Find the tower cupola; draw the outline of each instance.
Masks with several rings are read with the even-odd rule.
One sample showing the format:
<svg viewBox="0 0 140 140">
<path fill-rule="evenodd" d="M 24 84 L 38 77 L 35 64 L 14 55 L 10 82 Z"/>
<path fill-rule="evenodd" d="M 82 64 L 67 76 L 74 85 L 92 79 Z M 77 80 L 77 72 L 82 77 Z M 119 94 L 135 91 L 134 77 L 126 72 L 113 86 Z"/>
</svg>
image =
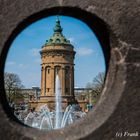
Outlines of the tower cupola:
<svg viewBox="0 0 140 140">
<path fill-rule="evenodd" d="M 70 42 L 70 40 L 66 39 L 66 38 L 62 33 L 63 30 L 61 26 L 59 18 L 58 20 L 57 18 L 56 23 L 54 28 L 54 32 L 52 37 L 50 37 L 50 39 L 46 41 L 46 42 L 45 46 L 56 45 L 71 45 L 72 46 Z"/>
</svg>

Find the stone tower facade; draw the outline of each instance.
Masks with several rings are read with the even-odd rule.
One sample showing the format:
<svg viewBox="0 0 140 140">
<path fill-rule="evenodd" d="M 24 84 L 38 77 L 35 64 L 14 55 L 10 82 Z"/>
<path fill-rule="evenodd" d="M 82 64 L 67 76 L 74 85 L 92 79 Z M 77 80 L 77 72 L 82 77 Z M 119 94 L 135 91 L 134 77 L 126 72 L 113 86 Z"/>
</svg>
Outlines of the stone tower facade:
<svg viewBox="0 0 140 140">
<path fill-rule="evenodd" d="M 63 30 L 60 24 L 60 20 L 58 18 L 56 21 L 56 24 L 54 28 L 54 32 L 52 37 L 48 40 L 47 40 L 45 45 L 43 46 L 41 51 L 40 51 L 42 63 L 41 64 L 41 95 L 40 99 L 49 102 L 54 101 L 55 93 L 55 82 L 56 74 L 58 74 L 60 80 L 61 90 L 62 100 L 69 101 L 74 100 L 74 61 L 75 53 L 73 45 L 71 44 L 69 40 L 68 41 L 62 33 L 62 29 Z"/>
</svg>

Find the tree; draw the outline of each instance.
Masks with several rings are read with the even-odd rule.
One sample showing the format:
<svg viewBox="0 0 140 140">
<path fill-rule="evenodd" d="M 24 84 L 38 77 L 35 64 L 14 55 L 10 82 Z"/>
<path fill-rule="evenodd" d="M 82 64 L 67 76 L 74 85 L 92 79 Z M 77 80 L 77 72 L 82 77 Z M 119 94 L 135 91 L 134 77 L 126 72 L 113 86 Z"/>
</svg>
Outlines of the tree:
<svg viewBox="0 0 140 140">
<path fill-rule="evenodd" d="M 91 93 L 88 93 L 91 95 L 86 95 L 89 97 L 90 96 L 91 99 L 92 97 L 92 103 L 95 104 L 96 104 L 96 103 L 98 100 L 100 96 L 101 92 L 103 88 L 104 81 L 105 77 L 105 73 L 104 72 L 100 72 L 100 74 L 99 72 L 97 76 L 94 76 L 96 77 L 92 80 L 94 81 L 90 83 L 88 83 L 86 87 L 89 88 L 93 89 L 92 90 Z"/>
<path fill-rule="evenodd" d="M 23 98 L 23 95 L 20 94 L 20 89 L 24 87 L 22 84 L 20 79 L 18 75 L 14 73 L 9 73 L 5 72 L 4 77 L 5 89 L 8 101 L 10 102 L 8 103 L 10 103 L 14 102 L 18 97 L 18 99 Z"/>
<path fill-rule="evenodd" d="M 93 84 L 93 91 L 94 89 L 97 93 L 101 93 L 103 86 L 104 82 L 105 74 L 104 72 L 100 72 L 93 80 L 92 86 Z"/>
</svg>

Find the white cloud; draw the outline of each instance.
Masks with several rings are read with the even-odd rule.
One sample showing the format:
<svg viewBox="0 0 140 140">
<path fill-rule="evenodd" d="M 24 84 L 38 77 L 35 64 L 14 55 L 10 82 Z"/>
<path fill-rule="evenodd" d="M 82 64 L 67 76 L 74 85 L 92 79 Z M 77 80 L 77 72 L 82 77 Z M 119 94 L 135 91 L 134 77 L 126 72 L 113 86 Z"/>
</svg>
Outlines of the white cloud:
<svg viewBox="0 0 140 140">
<path fill-rule="evenodd" d="M 30 54 L 33 56 L 39 56 L 39 51 L 41 50 L 37 48 L 33 48 L 30 50 Z"/>
<path fill-rule="evenodd" d="M 37 59 L 36 58 L 35 63 L 41 63 L 41 58 Z"/>
<path fill-rule="evenodd" d="M 25 65 L 23 64 L 19 64 L 19 67 L 23 67 Z"/>
<path fill-rule="evenodd" d="M 24 68 L 22 69 L 27 68 L 27 65 L 21 63 L 17 66 L 19 66 L 19 68 Z"/>
<path fill-rule="evenodd" d="M 70 40 L 71 43 L 74 43 L 74 39 L 75 38 L 71 37 L 67 39 Z"/>
<path fill-rule="evenodd" d="M 13 61 L 10 61 L 6 63 L 7 65 L 12 66 L 10 65 L 15 65 L 17 63 Z"/>
<path fill-rule="evenodd" d="M 80 48 L 76 50 L 77 54 L 81 56 L 85 56 L 90 55 L 94 52 L 93 49 L 89 48 Z"/>
</svg>

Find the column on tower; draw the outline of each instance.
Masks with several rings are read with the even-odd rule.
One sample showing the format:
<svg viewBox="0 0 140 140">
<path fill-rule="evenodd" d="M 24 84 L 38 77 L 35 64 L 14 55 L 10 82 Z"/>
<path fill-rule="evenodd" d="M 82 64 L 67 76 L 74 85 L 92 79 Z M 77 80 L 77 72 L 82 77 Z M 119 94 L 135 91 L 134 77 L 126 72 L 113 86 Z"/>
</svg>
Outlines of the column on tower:
<svg viewBox="0 0 140 140">
<path fill-rule="evenodd" d="M 44 74 L 44 80 L 43 78 L 44 82 L 44 96 L 46 96 L 46 67 L 45 65 Z"/>
<path fill-rule="evenodd" d="M 51 94 L 54 95 L 55 95 L 55 74 L 54 65 L 51 65 Z"/>
<path fill-rule="evenodd" d="M 45 94 L 45 81 L 46 77 L 45 74 L 46 76 L 45 72 L 45 68 L 46 67 L 42 66 L 41 73 L 41 96 L 44 96 Z"/>
<path fill-rule="evenodd" d="M 70 86 L 71 88 L 70 81 L 70 66 L 66 65 L 68 66 L 65 66 L 65 95 L 70 95 Z"/>
<path fill-rule="evenodd" d="M 59 73 L 60 85 L 61 95 L 63 95 L 64 88 L 63 85 L 63 71 L 62 66 L 64 65 L 60 64 L 58 65 L 60 65 L 59 68 Z"/>
<path fill-rule="evenodd" d="M 62 69 L 62 95 L 65 95 L 65 66 L 63 65 L 61 69 Z"/>
<path fill-rule="evenodd" d="M 71 95 L 72 89 L 72 71 L 70 70 L 72 70 L 70 66 L 69 70 L 70 68 L 69 73 L 69 87 L 70 85 L 69 90 L 70 88 L 69 92 L 69 95 Z"/>
<path fill-rule="evenodd" d="M 41 70 L 41 96 L 43 96 L 43 88 L 44 84 L 43 79 L 43 73 L 44 69 L 42 65 Z"/>
<path fill-rule="evenodd" d="M 72 86 L 71 89 L 71 94 L 70 92 L 71 96 L 74 96 L 74 66 L 71 66 L 71 83 L 72 81 L 71 86 Z"/>
</svg>

